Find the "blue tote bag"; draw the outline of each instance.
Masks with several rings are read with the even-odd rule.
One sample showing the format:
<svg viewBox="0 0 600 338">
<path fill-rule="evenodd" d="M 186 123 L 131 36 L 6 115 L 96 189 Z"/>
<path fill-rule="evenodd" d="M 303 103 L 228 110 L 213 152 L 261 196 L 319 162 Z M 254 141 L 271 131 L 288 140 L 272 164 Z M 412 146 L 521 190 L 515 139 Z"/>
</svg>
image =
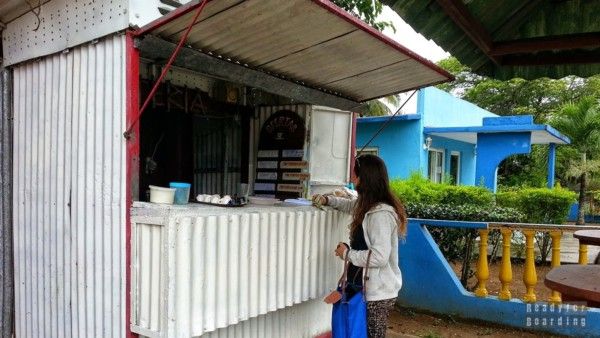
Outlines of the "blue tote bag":
<svg viewBox="0 0 600 338">
<path fill-rule="evenodd" d="M 344 263 L 344 272 L 338 283 L 338 290 L 342 295 L 341 300 L 333 304 L 332 317 L 332 338 L 368 338 L 367 325 L 367 305 L 365 295 L 368 269 L 371 252 L 369 249 L 367 260 L 367 265 L 364 269 L 363 278 L 363 286 L 362 291 L 355 294 L 348 299 L 345 291 L 347 284 L 347 273 L 349 264 L 347 254 Z"/>
</svg>

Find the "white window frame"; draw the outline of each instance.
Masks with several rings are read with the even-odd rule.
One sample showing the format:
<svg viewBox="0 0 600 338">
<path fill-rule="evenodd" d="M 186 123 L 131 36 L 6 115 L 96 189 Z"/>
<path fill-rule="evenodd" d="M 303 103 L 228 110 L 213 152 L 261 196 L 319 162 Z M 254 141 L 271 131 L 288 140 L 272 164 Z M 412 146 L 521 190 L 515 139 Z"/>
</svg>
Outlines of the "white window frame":
<svg viewBox="0 0 600 338">
<path fill-rule="evenodd" d="M 363 154 L 372 154 L 378 156 L 379 156 L 379 147 L 365 147 L 361 152 L 359 147 L 357 150 L 357 156 L 359 156 Z"/>
<path fill-rule="evenodd" d="M 427 153 L 428 168 L 428 174 L 427 172 L 428 178 L 429 180 L 436 183 L 442 183 L 444 179 L 445 171 L 446 173 L 445 162 L 445 150 L 443 149 L 434 148 L 430 147 Z M 429 170 L 430 165 L 429 156 L 429 152 L 434 152 L 441 153 L 441 171 L 440 180 L 439 182 L 433 181 L 431 176 L 429 175 L 431 174 Z"/>
<path fill-rule="evenodd" d="M 451 151 L 450 156 L 450 165 L 452 165 L 452 156 L 456 155 L 458 158 L 458 164 L 456 182 L 453 183 L 460 186 L 461 176 L 461 165 L 462 159 L 461 152 L 459 151 Z"/>
</svg>

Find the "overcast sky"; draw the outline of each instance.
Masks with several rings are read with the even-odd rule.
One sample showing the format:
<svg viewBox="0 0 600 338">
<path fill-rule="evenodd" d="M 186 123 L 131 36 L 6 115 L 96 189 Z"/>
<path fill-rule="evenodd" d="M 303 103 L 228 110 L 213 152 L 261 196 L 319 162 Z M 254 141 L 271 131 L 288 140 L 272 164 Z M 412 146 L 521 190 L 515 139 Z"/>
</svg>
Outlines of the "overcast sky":
<svg viewBox="0 0 600 338">
<path fill-rule="evenodd" d="M 379 21 L 391 21 L 394 25 L 396 32 L 394 33 L 392 29 L 385 29 L 384 33 L 406 47 L 420 55 L 434 62 L 446 58 L 451 55 L 446 52 L 432 41 L 425 38 L 410 27 L 400 16 L 387 6 L 384 6 L 383 12 L 379 17 Z M 403 107 L 401 114 L 415 114 L 417 111 L 417 99 L 415 94 Z M 408 92 L 400 94 L 400 103 L 404 103 L 408 98 L 412 92 Z M 393 113 L 399 107 L 388 104 Z"/>
<path fill-rule="evenodd" d="M 384 6 L 383 13 L 378 17 L 382 21 L 391 21 L 397 30 L 395 34 L 392 29 L 383 30 L 385 34 L 397 41 L 404 46 L 424 57 L 434 62 L 436 62 L 449 56 L 449 54 L 439 47 L 432 41 L 428 40 L 418 33 L 413 30 L 400 16 L 387 6 Z"/>
</svg>

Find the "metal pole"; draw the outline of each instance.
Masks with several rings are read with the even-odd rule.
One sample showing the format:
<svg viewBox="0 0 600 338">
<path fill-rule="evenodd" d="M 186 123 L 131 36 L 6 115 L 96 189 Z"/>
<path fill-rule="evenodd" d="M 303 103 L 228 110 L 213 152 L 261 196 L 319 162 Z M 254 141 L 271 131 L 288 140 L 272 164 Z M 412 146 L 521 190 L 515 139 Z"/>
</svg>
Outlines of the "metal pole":
<svg viewBox="0 0 600 338">
<path fill-rule="evenodd" d="M 11 92 L 12 91 L 10 70 L 0 69 L 0 110 L 1 114 L 0 125 L 0 202 L 1 206 L 0 219 L 0 282 L 1 286 L 0 295 L 0 337 L 13 337 L 14 333 L 14 276 L 12 214 L 12 162 L 13 132 L 13 122 Z"/>
</svg>

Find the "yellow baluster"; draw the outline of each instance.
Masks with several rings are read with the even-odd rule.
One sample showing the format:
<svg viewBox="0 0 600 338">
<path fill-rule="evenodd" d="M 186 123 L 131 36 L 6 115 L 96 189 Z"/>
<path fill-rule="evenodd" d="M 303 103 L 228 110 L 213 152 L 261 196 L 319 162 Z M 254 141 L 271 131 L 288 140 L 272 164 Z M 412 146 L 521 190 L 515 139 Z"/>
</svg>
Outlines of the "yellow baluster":
<svg viewBox="0 0 600 338">
<path fill-rule="evenodd" d="M 523 278 L 523 281 L 526 287 L 526 293 L 523 298 L 524 302 L 532 303 L 536 302 L 535 287 L 537 283 L 537 277 L 535 265 L 534 242 L 535 230 L 524 230 L 523 233 L 526 238 L 526 255 Z"/>
<path fill-rule="evenodd" d="M 560 258 L 560 251 L 562 231 L 558 230 L 554 230 L 549 232 L 552 239 L 552 250 L 551 267 L 553 268 L 557 267 L 561 265 Z M 556 291 L 552 291 L 551 295 L 548 301 L 552 303 L 559 303 L 562 301 L 560 293 Z"/>
<path fill-rule="evenodd" d="M 588 246 L 584 244 L 580 244 L 579 247 L 579 256 L 578 263 L 582 265 L 587 265 L 588 263 Z"/>
<path fill-rule="evenodd" d="M 487 256 L 488 243 L 488 239 L 489 229 L 483 229 L 478 231 L 480 235 L 479 250 L 479 257 L 477 265 L 477 271 L 476 275 L 478 280 L 478 285 L 475 291 L 475 295 L 482 297 L 486 297 L 488 294 L 486 287 L 487 280 L 489 279 L 489 272 Z"/>
<path fill-rule="evenodd" d="M 512 281 L 511 253 L 511 240 L 512 230 L 508 228 L 503 228 L 500 230 L 503 238 L 502 242 L 503 244 L 502 257 L 502 261 L 499 276 L 501 283 L 501 289 L 498 298 L 501 300 L 511 300 L 511 293 L 509 288 Z"/>
</svg>

